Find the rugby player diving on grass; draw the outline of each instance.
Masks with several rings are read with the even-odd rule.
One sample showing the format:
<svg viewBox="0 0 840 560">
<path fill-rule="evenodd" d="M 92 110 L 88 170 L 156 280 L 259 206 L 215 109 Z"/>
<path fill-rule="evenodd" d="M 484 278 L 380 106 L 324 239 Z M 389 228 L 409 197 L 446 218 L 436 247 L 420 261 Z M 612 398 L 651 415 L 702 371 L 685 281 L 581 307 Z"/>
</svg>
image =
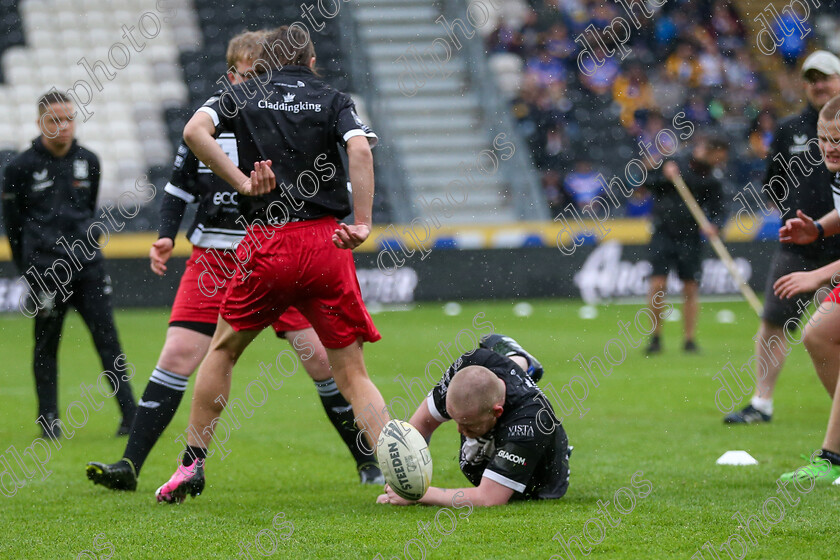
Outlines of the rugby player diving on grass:
<svg viewBox="0 0 840 560">
<path fill-rule="evenodd" d="M 543 374 L 543 367 L 514 340 L 502 335 L 492 334 L 481 338 L 480 347 L 459 357 L 449 368 L 411 418 L 410 423 L 429 441 L 434 430 L 447 420 L 455 420 L 461 435 L 460 468 L 473 487 L 453 489 L 431 487 L 417 503 L 400 498 L 387 484 L 384 493 L 377 498 L 378 503 L 401 505 L 420 503 L 429 505 L 450 506 L 454 499 L 468 500 L 476 506 L 502 505 L 516 499 L 554 499 L 562 497 L 568 489 L 570 448 L 566 434 L 549 401 L 536 384 Z"/>
</svg>

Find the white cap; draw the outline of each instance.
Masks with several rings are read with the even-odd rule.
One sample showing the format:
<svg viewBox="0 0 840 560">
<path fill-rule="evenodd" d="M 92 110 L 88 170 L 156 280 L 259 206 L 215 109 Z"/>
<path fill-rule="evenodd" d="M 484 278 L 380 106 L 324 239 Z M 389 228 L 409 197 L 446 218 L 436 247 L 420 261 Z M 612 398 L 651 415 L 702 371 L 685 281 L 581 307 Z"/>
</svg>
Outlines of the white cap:
<svg viewBox="0 0 840 560">
<path fill-rule="evenodd" d="M 801 72 L 803 76 L 810 70 L 815 70 L 827 75 L 840 74 L 840 59 L 830 52 L 823 50 L 818 50 L 807 57 L 802 66 Z"/>
</svg>

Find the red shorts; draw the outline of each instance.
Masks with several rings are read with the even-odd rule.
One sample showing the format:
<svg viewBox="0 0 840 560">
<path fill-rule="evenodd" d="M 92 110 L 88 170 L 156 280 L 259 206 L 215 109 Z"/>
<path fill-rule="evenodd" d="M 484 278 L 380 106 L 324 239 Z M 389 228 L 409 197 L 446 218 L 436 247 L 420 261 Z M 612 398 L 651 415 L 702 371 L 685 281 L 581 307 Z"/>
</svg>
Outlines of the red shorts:
<svg viewBox="0 0 840 560">
<path fill-rule="evenodd" d="M 352 251 L 335 247 L 331 238 L 338 222 L 332 216 L 313 220 L 288 223 L 281 227 L 253 227 L 237 249 L 237 257 L 249 273 L 245 279 L 241 270 L 231 281 L 220 311 L 223 318 L 236 330 L 260 330 L 271 324 L 290 306 L 294 306 L 309 320 L 325 347 L 334 349 L 346 347 L 359 337 L 370 343 L 381 338 L 363 303 L 354 264 Z"/>
<path fill-rule="evenodd" d="M 187 328 L 196 323 L 212 325 L 206 332 L 212 333 L 218 321 L 219 311 L 226 292 L 225 285 L 231 281 L 226 278 L 237 268 L 232 253 L 221 250 L 194 247 L 191 256 L 188 260 L 171 311 L 170 324 L 177 323 Z M 301 330 L 312 327 L 306 319 L 297 309 L 290 307 L 272 326 L 278 335 L 288 331 Z"/>
<path fill-rule="evenodd" d="M 840 302 L 840 284 L 832 290 L 831 294 L 824 299 L 823 303 L 830 301 L 836 304 Z"/>
</svg>

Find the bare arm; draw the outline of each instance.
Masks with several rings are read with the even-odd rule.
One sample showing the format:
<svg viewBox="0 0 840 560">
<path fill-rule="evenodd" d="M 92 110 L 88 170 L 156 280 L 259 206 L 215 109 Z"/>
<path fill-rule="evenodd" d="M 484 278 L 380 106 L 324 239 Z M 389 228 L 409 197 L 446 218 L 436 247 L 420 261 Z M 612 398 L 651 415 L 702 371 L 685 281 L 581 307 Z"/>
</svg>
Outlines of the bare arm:
<svg viewBox="0 0 840 560">
<path fill-rule="evenodd" d="M 342 223 L 333 236 L 333 241 L 338 248 L 354 249 L 363 243 L 368 237 L 372 223 L 372 210 L 374 191 L 374 179 L 373 158 L 368 139 L 362 135 L 348 139 L 346 148 L 348 157 L 350 180 L 352 187 L 353 209 L 355 220 L 354 226 Z"/>
<path fill-rule="evenodd" d="M 468 501 L 475 506 L 493 506 L 507 504 L 514 492 L 513 490 L 483 476 L 479 487 L 448 489 L 430 487 L 424 496 L 417 502 L 410 502 L 396 495 L 388 485 L 385 486 L 385 494 L 378 496 L 377 503 L 386 503 L 394 505 L 410 505 L 414 503 L 451 507 L 456 494 L 461 493 L 461 501 Z"/>
<path fill-rule="evenodd" d="M 491 506 L 507 504 L 514 492 L 513 490 L 498 483 L 488 478 L 483 477 L 478 487 L 455 489 L 444 489 L 435 487 L 431 487 L 419 502 L 428 505 L 451 506 L 453 495 L 458 492 L 463 492 L 465 498 L 469 500 L 474 506 Z"/>
<path fill-rule="evenodd" d="M 409 423 L 418 430 L 427 442 L 429 442 L 433 433 L 442 423 L 435 419 L 428 410 L 428 405 L 426 400 L 424 400 L 410 419 Z"/>
<path fill-rule="evenodd" d="M 256 196 L 264 194 L 272 190 L 276 185 L 273 173 L 271 169 L 271 159 L 264 162 L 254 162 L 255 170 L 251 172 L 250 177 L 244 174 L 228 156 L 215 140 L 215 127 L 212 117 L 205 112 L 196 112 L 185 127 L 183 136 L 185 142 L 198 159 L 204 163 L 217 175 L 243 195 Z"/>
<path fill-rule="evenodd" d="M 183 136 L 187 145 L 200 161 L 204 163 L 217 175 L 237 190 L 248 178 L 225 153 L 214 137 L 216 131 L 212 117 L 205 112 L 196 112 L 185 126 Z"/>
<path fill-rule="evenodd" d="M 840 259 L 813 271 L 816 278 L 820 283 L 822 285 L 831 283 L 834 276 L 840 273 Z"/>
</svg>

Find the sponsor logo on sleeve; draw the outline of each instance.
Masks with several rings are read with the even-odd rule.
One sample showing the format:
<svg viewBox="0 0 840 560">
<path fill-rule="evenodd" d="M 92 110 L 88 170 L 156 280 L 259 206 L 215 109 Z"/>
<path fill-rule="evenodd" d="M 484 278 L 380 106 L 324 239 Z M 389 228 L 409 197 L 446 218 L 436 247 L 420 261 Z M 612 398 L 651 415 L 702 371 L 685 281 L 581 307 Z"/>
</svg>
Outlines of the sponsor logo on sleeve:
<svg viewBox="0 0 840 560">
<path fill-rule="evenodd" d="M 518 425 L 508 426 L 508 437 L 534 437 L 534 430 L 532 425 L 522 424 L 524 425 Z"/>
<path fill-rule="evenodd" d="M 526 465 L 526 459 L 520 456 L 506 451 L 502 449 L 498 451 L 497 456 L 510 462 L 516 464 L 524 466 Z"/>
</svg>

